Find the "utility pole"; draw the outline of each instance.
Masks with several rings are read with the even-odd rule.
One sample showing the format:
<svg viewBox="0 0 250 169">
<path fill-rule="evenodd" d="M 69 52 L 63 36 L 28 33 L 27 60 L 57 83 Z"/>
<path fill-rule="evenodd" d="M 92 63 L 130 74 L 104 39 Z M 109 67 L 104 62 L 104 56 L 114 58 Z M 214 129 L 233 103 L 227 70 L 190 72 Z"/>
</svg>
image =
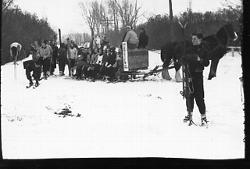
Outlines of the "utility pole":
<svg viewBox="0 0 250 169">
<path fill-rule="evenodd" d="M 58 29 L 59 33 L 59 44 L 61 47 L 61 31 L 62 30 Z"/>
<path fill-rule="evenodd" d="M 169 6 L 170 20 L 170 42 L 173 42 L 174 40 L 174 34 L 173 25 L 174 27 L 173 22 L 173 15 L 172 4 L 172 0 L 169 0 Z"/>
</svg>

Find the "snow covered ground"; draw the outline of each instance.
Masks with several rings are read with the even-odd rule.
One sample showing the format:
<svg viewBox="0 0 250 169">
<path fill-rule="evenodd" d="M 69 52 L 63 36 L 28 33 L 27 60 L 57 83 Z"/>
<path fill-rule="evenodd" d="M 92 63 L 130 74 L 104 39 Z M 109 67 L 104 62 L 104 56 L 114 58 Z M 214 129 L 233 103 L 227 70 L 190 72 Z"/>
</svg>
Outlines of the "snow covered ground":
<svg viewBox="0 0 250 169">
<path fill-rule="evenodd" d="M 28 84 L 21 60 L 17 68 L 17 80 L 14 79 L 14 67 L 12 63 L 1 66 L 1 108 L 2 150 L 4 159 L 66 158 L 105 157 L 158 157 L 208 159 L 233 159 L 244 158 L 245 151 L 244 132 L 244 116 L 243 105 L 241 101 L 240 84 L 239 78 L 242 72 L 241 67 L 241 56 L 235 54 L 234 58 L 229 52 L 219 63 L 217 77 L 211 81 L 207 80 L 209 68 L 205 68 L 204 75 L 205 99 L 207 110 L 207 115 L 210 125 L 207 129 L 197 126 L 189 126 L 182 121 L 186 114 L 185 101 L 179 93 L 182 89 L 182 83 L 177 83 L 174 79 L 170 81 L 162 80 L 161 75 L 148 77 L 148 81 L 109 83 L 99 81 L 93 82 L 72 80 L 66 77 L 49 77 L 47 81 L 43 80 L 38 88 L 24 88 Z M 80 117 L 72 116 L 61 117 L 53 113 L 69 105 L 74 115 L 80 114 Z M 149 56 L 150 69 L 161 63 L 159 54 L 150 51 Z M 195 104 L 194 121 L 200 124 L 200 115 Z M 172 69 L 169 74 L 174 78 L 174 70 Z"/>
</svg>

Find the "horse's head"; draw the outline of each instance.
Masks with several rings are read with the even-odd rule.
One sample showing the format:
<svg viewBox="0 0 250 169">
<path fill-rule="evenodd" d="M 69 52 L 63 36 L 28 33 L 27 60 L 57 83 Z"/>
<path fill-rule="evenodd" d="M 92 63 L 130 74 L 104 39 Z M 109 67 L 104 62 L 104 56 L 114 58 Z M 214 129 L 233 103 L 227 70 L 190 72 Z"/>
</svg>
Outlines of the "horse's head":
<svg viewBox="0 0 250 169">
<path fill-rule="evenodd" d="M 224 40 L 224 43 L 227 43 L 227 40 L 231 40 L 235 41 L 238 37 L 238 36 L 234 30 L 233 25 L 230 23 L 229 23 L 225 25 L 221 28 L 220 29 L 217 33 L 217 35 L 216 33 L 217 37 L 220 37 L 220 39 Z"/>
<path fill-rule="evenodd" d="M 226 24 L 225 27 L 225 29 L 230 39 L 232 39 L 234 42 L 238 37 L 238 36 L 236 32 L 234 30 L 233 25 L 229 23 L 230 24 Z"/>
</svg>

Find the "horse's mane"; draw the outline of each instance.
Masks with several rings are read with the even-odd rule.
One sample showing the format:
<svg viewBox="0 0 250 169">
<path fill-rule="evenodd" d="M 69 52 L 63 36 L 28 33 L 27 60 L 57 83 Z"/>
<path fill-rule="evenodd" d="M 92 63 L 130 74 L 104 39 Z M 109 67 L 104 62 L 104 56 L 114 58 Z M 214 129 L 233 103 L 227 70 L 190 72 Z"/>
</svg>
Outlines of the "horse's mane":
<svg viewBox="0 0 250 169">
<path fill-rule="evenodd" d="M 218 42 L 221 45 L 226 46 L 229 38 L 233 38 L 232 37 L 228 37 L 229 35 L 229 33 L 227 32 L 233 33 L 233 29 L 231 24 L 229 23 L 228 23 L 223 26 L 214 34 L 204 37 L 203 40 L 210 44 L 212 46 L 217 45 Z"/>
</svg>

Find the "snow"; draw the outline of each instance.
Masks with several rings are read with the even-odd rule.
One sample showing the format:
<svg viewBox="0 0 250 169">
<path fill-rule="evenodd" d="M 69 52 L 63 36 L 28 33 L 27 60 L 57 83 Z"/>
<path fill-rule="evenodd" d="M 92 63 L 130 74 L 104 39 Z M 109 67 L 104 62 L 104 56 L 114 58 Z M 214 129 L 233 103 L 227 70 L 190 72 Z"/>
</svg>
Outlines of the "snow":
<svg viewBox="0 0 250 169">
<path fill-rule="evenodd" d="M 237 53 L 233 58 L 230 52 L 221 59 L 217 71 L 217 77 L 212 80 L 207 80 L 209 68 L 204 69 L 205 100 L 207 109 L 207 117 L 210 122 L 209 128 L 188 125 L 182 121 L 186 113 L 185 101 L 179 93 L 182 89 L 182 83 L 177 83 L 174 79 L 170 81 L 161 79 L 161 74 L 148 77 L 146 81 L 108 83 L 101 81 L 91 82 L 83 80 L 79 81 L 64 77 L 50 77 L 46 80 L 42 80 L 40 86 L 35 89 L 31 88 L 27 89 L 24 87 L 28 84 L 22 64 L 23 60 L 18 62 L 16 80 L 14 76 L 14 66 L 12 62 L 1 66 L 1 98 L 2 150 L 4 159 L 84 158 L 89 157 L 155 157 L 178 158 L 207 159 L 240 159 L 245 157 L 244 128 L 244 117 L 243 104 L 241 100 L 240 78 L 242 74 L 241 63 L 241 56 Z M 149 51 L 149 69 L 161 64 L 160 57 L 157 51 Z M 80 114 L 80 117 L 72 116 L 61 117 L 53 113 L 60 110 L 66 106 L 70 106 L 74 115 Z M 200 114 L 195 104 L 194 115 L 194 122 L 200 125 Z M 175 71 L 171 69 L 170 74 L 173 78 Z M 54 73 L 58 74 L 58 67 Z"/>
</svg>

